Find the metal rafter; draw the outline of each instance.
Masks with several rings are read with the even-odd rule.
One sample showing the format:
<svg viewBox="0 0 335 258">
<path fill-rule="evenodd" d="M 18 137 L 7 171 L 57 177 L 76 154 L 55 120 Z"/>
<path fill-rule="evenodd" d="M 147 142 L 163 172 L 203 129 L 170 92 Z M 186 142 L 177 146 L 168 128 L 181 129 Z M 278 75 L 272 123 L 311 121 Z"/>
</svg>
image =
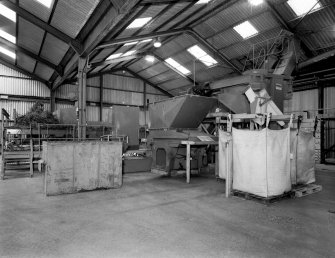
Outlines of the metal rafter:
<svg viewBox="0 0 335 258">
<path fill-rule="evenodd" d="M 39 27 L 58 38 L 59 39 L 69 44 L 76 52 L 80 52 L 81 50 L 81 46 L 80 42 L 76 40 L 71 38 L 71 37 L 50 25 L 37 17 L 29 12 L 22 8 L 18 5 L 8 0 L 1 0 L 0 2 L 7 7 L 15 12 L 21 17 Z"/>
<path fill-rule="evenodd" d="M 103 18 L 91 32 L 83 43 L 84 48 L 81 55 L 86 55 L 92 51 L 114 28 L 125 18 L 129 16 L 137 7 L 141 0 L 126 0 L 121 8 L 117 14 L 115 8 L 110 8 Z M 54 90 L 60 86 L 70 73 L 77 67 L 79 57 L 78 53 L 71 58 L 71 59 L 66 66 L 64 70 L 64 74 L 62 77 L 58 77 L 54 82 L 53 89 Z"/>
</svg>

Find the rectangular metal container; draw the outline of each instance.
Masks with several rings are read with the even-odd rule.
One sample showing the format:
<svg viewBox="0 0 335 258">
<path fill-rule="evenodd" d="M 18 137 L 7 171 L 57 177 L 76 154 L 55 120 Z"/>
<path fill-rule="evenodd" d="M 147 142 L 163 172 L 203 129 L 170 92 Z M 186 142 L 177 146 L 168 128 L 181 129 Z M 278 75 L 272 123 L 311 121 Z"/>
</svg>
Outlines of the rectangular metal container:
<svg viewBox="0 0 335 258">
<path fill-rule="evenodd" d="M 53 195 L 73 193 L 88 190 L 115 188 L 121 187 L 122 183 L 122 143 L 118 142 L 107 142 L 93 141 L 91 142 L 45 142 L 43 146 L 43 157 L 46 163 L 45 180 L 45 194 L 48 196 Z"/>
</svg>

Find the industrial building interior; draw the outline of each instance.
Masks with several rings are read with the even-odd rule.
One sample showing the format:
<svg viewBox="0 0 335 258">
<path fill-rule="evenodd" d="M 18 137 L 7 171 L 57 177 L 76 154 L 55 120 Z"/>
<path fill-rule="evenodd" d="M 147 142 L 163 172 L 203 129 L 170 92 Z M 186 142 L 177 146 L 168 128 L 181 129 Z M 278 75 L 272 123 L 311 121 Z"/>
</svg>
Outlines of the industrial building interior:
<svg viewBox="0 0 335 258">
<path fill-rule="evenodd" d="M 335 1 L 329 0 L 2 0 L 0 4 L 0 94 L 1 120 L 0 147 L 0 257 L 335 257 Z"/>
</svg>

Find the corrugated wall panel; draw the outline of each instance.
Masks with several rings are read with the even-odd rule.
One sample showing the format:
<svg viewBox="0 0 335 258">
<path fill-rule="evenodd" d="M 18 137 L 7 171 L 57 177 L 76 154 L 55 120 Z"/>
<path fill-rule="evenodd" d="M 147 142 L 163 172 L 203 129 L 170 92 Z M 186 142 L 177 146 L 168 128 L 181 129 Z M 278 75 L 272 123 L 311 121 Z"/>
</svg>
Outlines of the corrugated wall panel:
<svg viewBox="0 0 335 258">
<path fill-rule="evenodd" d="M 334 116 L 335 116 L 335 87 L 328 87 L 324 89 L 324 107 L 327 109 L 331 109 L 325 111 L 326 114 L 330 114 Z"/>
<path fill-rule="evenodd" d="M 100 111 L 99 107 L 95 106 L 87 106 L 86 109 L 86 115 L 87 121 L 99 121 L 99 117 Z"/>
<path fill-rule="evenodd" d="M 91 77 L 93 78 L 88 78 L 87 81 L 87 85 L 92 86 L 100 86 L 100 78 L 98 77 Z"/>
<path fill-rule="evenodd" d="M 10 68 L 1 64 L 0 65 L 0 75 L 10 76 L 24 78 L 29 78 L 29 77 Z"/>
<path fill-rule="evenodd" d="M 106 74 L 108 75 L 104 75 L 103 80 L 103 87 L 110 88 L 127 90 L 142 91 L 143 91 L 143 83 L 141 80 L 134 78 L 125 77 L 121 76 L 110 75 Z"/>
<path fill-rule="evenodd" d="M 284 110 L 285 113 L 291 113 L 291 112 L 299 114 L 303 112 L 304 111 L 308 111 L 310 116 L 311 117 L 312 117 L 316 116 L 318 112 L 316 111 L 318 108 L 318 91 L 319 90 L 315 89 L 313 90 L 309 90 L 297 92 L 293 92 L 293 96 L 291 100 L 287 101 L 285 101 Z"/>
<path fill-rule="evenodd" d="M 77 99 L 78 97 L 78 85 L 68 84 L 66 84 L 61 86 L 55 91 L 56 98 L 73 99 Z"/>
<path fill-rule="evenodd" d="M 99 88 L 87 87 L 87 101 L 99 102 L 100 100 L 100 90 Z"/>
<path fill-rule="evenodd" d="M 0 75 L 0 94 L 31 96 L 46 97 L 50 97 L 50 90 L 42 83 L 38 81 L 27 79 L 21 78 L 5 77 L 1 77 Z"/>
<path fill-rule="evenodd" d="M 143 104 L 143 94 L 141 93 L 127 92 L 111 90 L 106 90 L 105 88 L 103 95 L 103 100 L 105 103 L 118 104 L 125 104 L 142 106 Z"/>
<path fill-rule="evenodd" d="M 75 106 L 74 105 L 62 103 L 56 103 L 56 110 L 61 109 L 67 108 L 71 108 Z"/>
</svg>

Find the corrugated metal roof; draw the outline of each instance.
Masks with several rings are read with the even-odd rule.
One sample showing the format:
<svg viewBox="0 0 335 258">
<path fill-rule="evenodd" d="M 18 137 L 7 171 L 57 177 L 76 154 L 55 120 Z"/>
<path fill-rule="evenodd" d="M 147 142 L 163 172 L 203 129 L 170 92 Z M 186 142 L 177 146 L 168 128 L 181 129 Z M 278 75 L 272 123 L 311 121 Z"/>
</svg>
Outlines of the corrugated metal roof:
<svg viewBox="0 0 335 258">
<path fill-rule="evenodd" d="M 22 18 L 18 18 L 18 37 L 17 41 L 18 45 L 19 45 L 27 49 L 36 54 L 38 54 L 43 38 L 44 32 L 42 29 Z"/>
<path fill-rule="evenodd" d="M 65 54 L 68 49 L 69 49 L 69 45 L 59 39 L 48 33 L 47 32 L 41 53 L 41 56 L 53 63 L 55 64 L 59 64 L 62 58 Z"/>
<path fill-rule="evenodd" d="M 30 1 L 25 0 L 23 1 L 19 1 L 19 5 L 26 10 L 40 19 L 46 22 L 47 22 L 49 18 L 51 13 L 52 7 L 50 8 L 45 7 L 45 6 L 37 1 L 30 0 Z"/>
<path fill-rule="evenodd" d="M 56 9 L 51 22 L 51 25 L 57 28 L 65 33 L 70 36 L 74 38 L 76 37 L 95 8 L 99 2 L 99 0 L 80 0 L 82 1 L 74 0 L 59 0 L 57 4 Z"/>
<path fill-rule="evenodd" d="M 53 73 L 53 69 L 52 69 L 45 65 L 40 63 L 41 62 L 38 62 L 35 70 L 35 73 L 43 79 L 45 80 L 49 80 L 50 78 Z"/>
<path fill-rule="evenodd" d="M 141 15 L 138 17 L 136 18 L 143 18 L 152 17 L 154 18 L 160 11 L 164 9 L 167 5 L 156 5 L 158 6 L 153 5 Z M 138 30 L 142 28 L 129 28 L 131 29 L 126 29 L 117 37 L 121 38 L 128 37 L 134 34 Z M 148 32 L 153 30 L 152 25 L 156 24 L 156 22 L 154 23 L 151 22 L 153 21 L 149 21 L 149 23 L 145 25 L 146 31 Z"/>
<path fill-rule="evenodd" d="M 19 52 L 18 54 L 17 52 L 17 62 L 18 66 L 19 66 L 27 71 L 32 73 L 34 70 L 35 65 L 36 61 L 32 58 L 26 55 Z"/>
</svg>

